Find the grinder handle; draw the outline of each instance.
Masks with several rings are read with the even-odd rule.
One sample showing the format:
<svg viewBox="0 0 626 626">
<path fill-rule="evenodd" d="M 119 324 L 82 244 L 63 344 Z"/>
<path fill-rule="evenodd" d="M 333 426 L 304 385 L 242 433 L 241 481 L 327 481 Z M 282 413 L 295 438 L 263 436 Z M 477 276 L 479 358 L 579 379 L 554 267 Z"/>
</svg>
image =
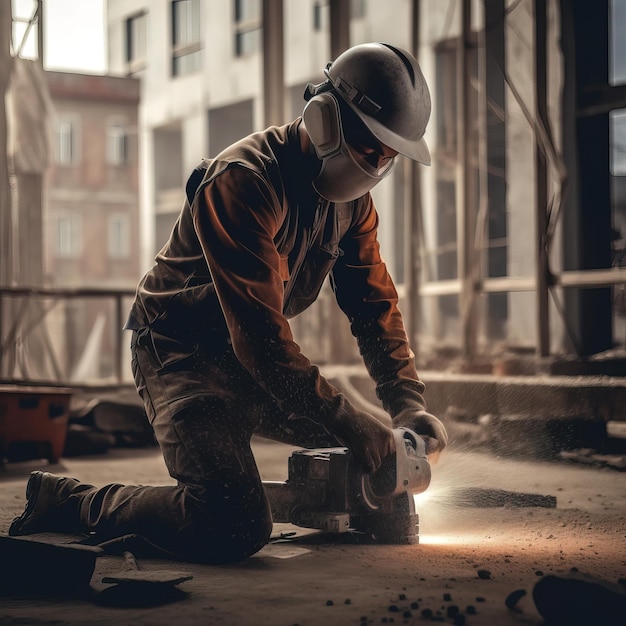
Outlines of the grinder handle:
<svg viewBox="0 0 626 626">
<path fill-rule="evenodd" d="M 424 492 L 430 484 L 431 472 L 426 451 L 426 443 L 423 438 L 406 427 L 394 429 L 394 436 L 396 440 L 396 489 L 392 495 L 398 495 L 404 491 L 408 491 L 414 494 Z M 402 452 L 397 452 L 399 447 Z"/>
<path fill-rule="evenodd" d="M 402 427 L 393 429 L 396 448 L 395 453 L 386 458 L 380 468 L 374 475 L 364 477 L 364 487 L 370 498 L 386 498 L 408 492 L 415 494 L 423 492 L 429 486 L 431 478 L 430 466 L 426 454 L 426 445 L 424 439 L 409 429 Z"/>
</svg>

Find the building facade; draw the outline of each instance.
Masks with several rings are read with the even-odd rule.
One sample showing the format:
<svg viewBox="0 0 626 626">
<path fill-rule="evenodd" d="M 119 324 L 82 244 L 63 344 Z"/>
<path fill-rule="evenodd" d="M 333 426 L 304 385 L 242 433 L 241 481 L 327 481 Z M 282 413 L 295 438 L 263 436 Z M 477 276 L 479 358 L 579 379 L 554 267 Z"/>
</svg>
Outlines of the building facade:
<svg viewBox="0 0 626 626">
<path fill-rule="evenodd" d="M 609 129 L 619 129 L 626 102 L 620 90 L 626 71 L 617 34 L 624 25 L 624 0 L 606 0 L 590 8 L 584 1 L 421 0 L 388 0 L 383 3 L 364 0 L 109 0 L 107 4 L 109 67 L 111 75 L 136 77 L 142 85 L 139 124 L 141 199 L 141 265 L 146 269 L 165 241 L 183 202 L 183 182 L 201 158 L 213 156 L 229 143 L 265 125 L 268 42 L 263 38 L 263 17 L 280 2 L 280 58 L 275 67 L 284 84 L 283 123 L 302 112 L 304 85 L 323 80 L 322 70 L 331 56 L 333 8 L 343 7 L 350 45 L 368 41 L 384 41 L 415 51 L 431 89 L 433 110 L 426 137 L 433 156 L 433 166 L 417 170 L 404 162 L 372 192 L 381 217 L 380 233 L 383 255 L 400 288 L 412 336 L 422 355 L 447 351 L 468 357 L 510 349 L 540 354 L 590 354 L 624 346 L 624 311 L 616 304 L 620 286 L 615 258 L 624 246 L 624 209 L 611 190 Z M 322 329 L 329 326 L 350 334 L 327 300 L 308 320 L 300 342 L 308 356 L 334 361 L 359 358 L 349 340 L 324 344 Z M 596 205 L 589 195 L 596 189 Z"/>
<path fill-rule="evenodd" d="M 140 91 L 137 78 L 46 71 L 46 76 L 52 108 L 50 124 L 51 136 L 51 162 L 45 176 L 44 195 L 44 285 L 54 288 L 134 289 L 140 275 L 139 238 L 139 160 L 137 135 Z M 77 368 L 82 369 L 81 376 L 85 378 L 110 376 L 113 370 L 113 353 L 119 334 L 112 298 L 69 298 L 61 303 L 64 310 L 49 316 L 52 342 L 62 342 L 55 351 L 63 357 L 61 369 L 72 379 Z M 95 346 L 90 365 L 86 349 Z"/>
<path fill-rule="evenodd" d="M 135 285 L 139 271 L 138 239 L 139 171 L 137 134 L 139 103 L 139 81 L 135 79 L 48 71 L 46 77 L 53 107 L 52 126 L 52 161 L 46 176 L 46 206 L 45 217 L 46 249 L 44 266 L 48 284 L 65 287 L 91 285 L 106 287 L 126 287 Z"/>
</svg>

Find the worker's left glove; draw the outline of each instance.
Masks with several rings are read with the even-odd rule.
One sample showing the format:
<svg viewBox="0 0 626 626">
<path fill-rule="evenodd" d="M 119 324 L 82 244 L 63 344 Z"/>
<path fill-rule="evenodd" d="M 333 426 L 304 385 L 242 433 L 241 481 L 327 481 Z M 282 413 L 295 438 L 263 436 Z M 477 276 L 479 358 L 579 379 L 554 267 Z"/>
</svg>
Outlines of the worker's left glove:
<svg viewBox="0 0 626 626">
<path fill-rule="evenodd" d="M 406 427 L 422 437 L 426 443 L 426 454 L 435 460 L 448 443 L 448 435 L 445 426 L 438 418 L 424 410 L 405 409 L 393 418 L 393 424 L 394 428 L 401 427 Z"/>
<path fill-rule="evenodd" d="M 379 468 L 384 458 L 392 454 L 395 450 L 395 442 L 391 428 L 373 416 L 365 412 L 353 408 L 349 411 L 338 412 L 333 423 L 332 431 L 343 445 L 347 447 L 354 456 L 357 463 L 366 473 L 373 473 Z"/>
</svg>

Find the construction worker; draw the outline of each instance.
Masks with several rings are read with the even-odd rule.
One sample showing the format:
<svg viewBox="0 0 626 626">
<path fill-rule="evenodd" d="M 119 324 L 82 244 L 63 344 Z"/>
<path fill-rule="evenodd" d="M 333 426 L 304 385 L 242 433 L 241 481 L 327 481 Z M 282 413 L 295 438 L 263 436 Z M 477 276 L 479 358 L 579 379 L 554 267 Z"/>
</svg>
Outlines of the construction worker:
<svg viewBox="0 0 626 626">
<path fill-rule="evenodd" d="M 369 190 L 391 173 L 398 153 L 427 165 L 431 155 L 423 138 L 431 108 L 428 88 L 416 60 L 407 52 L 389 44 L 372 43 L 353 46 L 327 65 L 323 83 L 306 87 L 304 113 L 293 122 L 249 135 L 200 165 L 188 179 L 185 204 L 167 242 L 140 283 L 126 327 L 132 331 L 132 366 L 136 384 L 168 469 L 178 485 L 160 486 L 107 485 L 99 488 L 72 479 L 35 471 L 28 480 L 26 510 L 9 528 L 13 536 L 43 531 L 86 532 L 103 541 L 133 534 L 183 560 L 214 563 L 245 559 L 267 544 L 272 528 L 271 511 L 249 443 L 253 433 L 302 447 L 346 446 L 365 472 L 374 472 L 394 448 L 392 426 L 407 426 L 426 439 L 428 454 L 439 453 L 448 443 L 443 423 L 426 411 L 420 382 L 399 309 L 397 292 L 379 252 L 377 213 Z M 314 302 L 327 275 L 342 311 L 346 314 L 378 396 L 388 416 L 385 422 L 359 409 L 323 377 L 295 343 L 287 320 Z"/>
</svg>

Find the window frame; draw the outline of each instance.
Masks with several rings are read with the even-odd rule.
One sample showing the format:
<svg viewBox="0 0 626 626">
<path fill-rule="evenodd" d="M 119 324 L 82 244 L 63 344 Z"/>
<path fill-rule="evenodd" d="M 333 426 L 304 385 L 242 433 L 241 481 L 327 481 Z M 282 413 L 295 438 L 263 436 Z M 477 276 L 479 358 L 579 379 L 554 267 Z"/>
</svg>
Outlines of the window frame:
<svg viewBox="0 0 626 626">
<path fill-rule="evenodd" d="M 72 167 L 77 165 L 80 161 L 81 156 L 80 145 L 81 130 L 80 123 L 80 118 L 74 114 L 61 114 L 57 116 L 55 132 L 55 151 L 54 149 L 55 164 L 62 167 Z M 63 127 L 69 127 L 69 132 L 63 132 Z M 69 154 L 65 153 L 69 150 Z"/>
<path fill-rule="evenodd" d="M 122 167 L 128 164 L 129 160 L 128 147 L 128 138 L 127 125 L 124 120 L 112 118 L 108 120 L 106 124 L 106 162 L 109 167 Z M 119 129 L 120 133 L 112 132 L 115 129 Z"/>
<path fill-rule="evenodd" d="M 148 26 L 148 12 L 144 10 L 129 16 L 126 20 L 126 62 L 129 74 L 133 74 L 145 68 L 147 64 Z M 136 54 L 135 48 L 142 49 L 143 54 Z M 140 46 L 132 45 L 139 40 Z M 142 35 L 143 41 L 137 35 Z M 136 31 L 132 28 L 137 25 Z"/>
<path fill-rule="evenodd" d="M 262 45 L 262 5 L 261 0 L 233 0 L 233 53 L 236 58 L 245 58 L 260 52 Z M 258 9 L 251 13 L 246 11 L 242 9 L 244 2 L 247 2 L 248 6 L 253 6 Z M 249 36 L 253 37 L 253 44 L 248 50 L 243 41 L 247 40 Z"/>
<path fill-rule="evenodd" d="M 55 241 L 54 249 L 56 258 L 70 260 L 80 258 L 83 252 L 83 225 L 82 216 L 72 211 L 64 211 L 58 213 L 55 217 L 55 222 L 54 231 Z"/>
<path fill-rule="evenodd" d="M 110 260 L 126 260 L 130 258 L 131 254 L 130 229 L 130 217 L 127 212 L 117 211 L 110 214 L 107 221 L 107 255 Z"/>
<path fill-rule="evenodd" d="M 171 0 L 171 49 L 172 53 L 171 66 L 172 77 L 184 76 L 198 72 L 201 68 L 201 60 L 200 53 L 203 47 L 202 42 L 201 14 L 202 9 L 199 0 Z M 190 10 L 182 17 L 178 12 L 177 7 L 189 6 Z M 180 27 L 183 22 L 188 23 L 185 31 L 186 37 L 179 39 L 181 32 Z"/>
<path fill-rule="evenodd" d="M 362 19 L 366 18 L 367 14 L 367 4 L 366 0 L 350 0 L 350 19 Z"/>
</svg>

